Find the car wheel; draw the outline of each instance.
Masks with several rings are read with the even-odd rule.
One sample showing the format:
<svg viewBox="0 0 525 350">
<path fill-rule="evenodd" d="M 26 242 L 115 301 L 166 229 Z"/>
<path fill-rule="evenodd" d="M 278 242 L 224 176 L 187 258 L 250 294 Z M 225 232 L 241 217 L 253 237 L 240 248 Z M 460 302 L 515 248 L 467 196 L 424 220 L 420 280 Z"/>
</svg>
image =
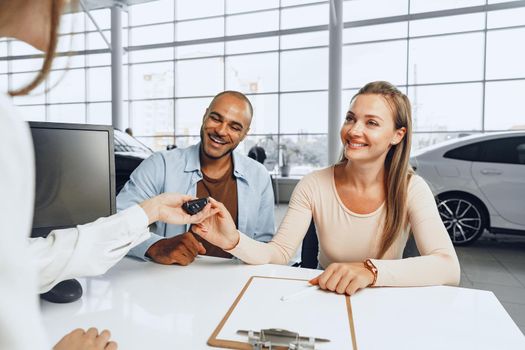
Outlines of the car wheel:
<svg viewBox="0 0 525 350">
<path fill-rule="evenodd" d="M 472 243 L 478 239 L 486 228 L 487 219 L 485 215 L 485 211 L 480 202 L 470 197 L 464 195 L 456 194 L 454 195 L 445 195 L 439 197 L 438 208 L 441 218 L 445 226 L 454 245 L 467 245 Z"/>
</svg>

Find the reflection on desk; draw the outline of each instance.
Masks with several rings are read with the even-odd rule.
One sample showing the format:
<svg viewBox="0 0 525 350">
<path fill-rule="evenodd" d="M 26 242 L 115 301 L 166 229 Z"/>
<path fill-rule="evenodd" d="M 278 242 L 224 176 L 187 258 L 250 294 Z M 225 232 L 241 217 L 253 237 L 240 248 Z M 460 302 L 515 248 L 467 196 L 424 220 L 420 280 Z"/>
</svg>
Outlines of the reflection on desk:
<svg viewBox="0 0 525 350">
<path fill-rule="evenodd" d="M 188 350 L 209 349 L 206 342 L 250 276 L 255 275 L 308 279 L 318 275 L 320 271 L 273 265 L 250 266 L 234 260 L 205 257 L 200 257 L 188 267 L 162 265 L 138 261 L 126 258 L 104 276 L 92 278 L 80 279 L 85 295 L 77 302 L 61 305 L 42 302 L 44 322 L 52 341 L 56 342 L 66 333 L 77 327 L 87 328 L 92 326 L 110 329 L 114 340 L 119 343 L 119 349 L 161 349 Z M 451 287 L 426 287 L 422 288 L 377 288 L 360 291 L 352 300 L 358 349 L 525 349 L 525 337 L 491 292 Z"/>
</svg>

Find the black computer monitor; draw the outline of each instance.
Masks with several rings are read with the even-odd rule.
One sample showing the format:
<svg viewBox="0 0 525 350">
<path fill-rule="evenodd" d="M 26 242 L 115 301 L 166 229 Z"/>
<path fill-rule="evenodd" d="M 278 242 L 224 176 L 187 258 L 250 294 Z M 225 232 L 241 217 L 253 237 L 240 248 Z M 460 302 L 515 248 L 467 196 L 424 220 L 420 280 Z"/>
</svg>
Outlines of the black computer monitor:
<svg viewBox="0 0 525 350">
<path fill-rule="evenodd" d="M 51 230 L 72 227 L 94 221 L 100 217 L 110 216 L 116 212 L 115 197 L 115 175 L 113 137 L 113 130 L 111 126 L 41 122 L 30 122 L 35 153 L 36 175 L 35 202 L 32 237 L 46 236 Z"/>
</svg>

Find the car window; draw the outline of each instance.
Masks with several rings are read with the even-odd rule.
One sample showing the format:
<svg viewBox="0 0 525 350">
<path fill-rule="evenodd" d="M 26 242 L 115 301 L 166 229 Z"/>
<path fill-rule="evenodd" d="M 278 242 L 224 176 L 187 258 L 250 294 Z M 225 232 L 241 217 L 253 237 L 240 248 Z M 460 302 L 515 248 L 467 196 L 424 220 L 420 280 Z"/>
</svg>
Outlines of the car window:
<svg viewBox="0 0 525 350">
<path fill-rule="evenodd" d="M 120 152 L 134 152 L 150 154 L 152 153 L 151 149 L 144 145 L 134 138 L 126 134 L 119 131 L 115 131 L 114 136 L 115 151 Z"/>
<path fill-rule="evenodd" d="M 479 143 L 476 143 L 463 146 L 450 150 L 444 154 L 444 158 L 448 158 L 461 160 L 474 161 L 478 160 L 479 156 Z"/>
<path fill-rule="evenodd" d="M 496 163 L 517 164 L 525 164 L 525 137 L 509 137 L 486 141 L 481 143 L 480 156 L 480 161 Z"/>
</svg>

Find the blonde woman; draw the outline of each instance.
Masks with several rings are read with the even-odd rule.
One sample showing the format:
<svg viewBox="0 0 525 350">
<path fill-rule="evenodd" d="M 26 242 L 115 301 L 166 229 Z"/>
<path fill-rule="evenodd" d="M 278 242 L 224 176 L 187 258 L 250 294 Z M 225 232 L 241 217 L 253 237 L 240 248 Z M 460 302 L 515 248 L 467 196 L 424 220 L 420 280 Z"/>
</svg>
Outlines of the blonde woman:
<svg viewBox="0 0 525 350">
<path fill-rule="evenodd" d="M 351 295 L 360 289 L 370 286 L 398 286 L 455 285 L 459 284 L 460 272 L 458 260 L 446 230 L 440 219 L 432 193 L 423 179 L 413 173 L 409 165 L 409 155 L 411 143 L 411 111 L 409 99 L 394 86 L 387 82 L 378 81 L 367 84 L 352 98 L 340 135 L 344 149 L 341 161 L 334 165 L 307 175 L 298 184 L 292 196 L 287 213 L 272 241 L 266 244 L 254 241 L 238 231 L 221 203 L 212 200 L 214 206 L 221 209 L 220 214 L 205 221 L 196 230 L 204 238 L 249 264 L 286 264 L 300 245 L 312 219 L 315 223 L 320 246 L 319 263 L 324 272 L 310 282 L 323 289 Z M 422 256 L 402 260 L 402 253 L 408 238 L 412 233 Z"/>
<path fill-rule="evenodd" d="M 214 213 L 209 207 L 199 214 L 191 216 L 183 212 L 180 205 L 192 197 L 172 193 L 168 193 L 152 198 L 110 217 L 99 219 L 95 222 L 69 229 L 52 231 L 47 238 L 28 239 L 31 227 L 34 202 L 34 167 L 33 150 L 29 130 L 7 96 L 0 95 L 0 193 L 2 198 L 0 208 L 0 349 L 19 350 L 50 349 L 41 320 L 37 292 L 45 292 L 62 280 L 75 277 L 102 274 L 117 262 L 133 247 L 150 237 L 148 225 L 159 220 L 175 224 L 185 224 L 197 222 Z M 44 81 L 50 69 L 56 48 L 58 24 L 64 6 L 65 0 L 0 0 L 0 37 L 12 37 L 23 41 L 45 52 L 45 57 L 42 69 L 28 85 L 10 93 L 11 97 L 27 94 Z M 55 345 L 54 350 L 115 350 L 118 344 L 110 340 L 110 333 L 106 330 L 100 332 L 94 327 L 86 331 L 82 329 L 75 330 L 68 334 Z"/>
</svg>

